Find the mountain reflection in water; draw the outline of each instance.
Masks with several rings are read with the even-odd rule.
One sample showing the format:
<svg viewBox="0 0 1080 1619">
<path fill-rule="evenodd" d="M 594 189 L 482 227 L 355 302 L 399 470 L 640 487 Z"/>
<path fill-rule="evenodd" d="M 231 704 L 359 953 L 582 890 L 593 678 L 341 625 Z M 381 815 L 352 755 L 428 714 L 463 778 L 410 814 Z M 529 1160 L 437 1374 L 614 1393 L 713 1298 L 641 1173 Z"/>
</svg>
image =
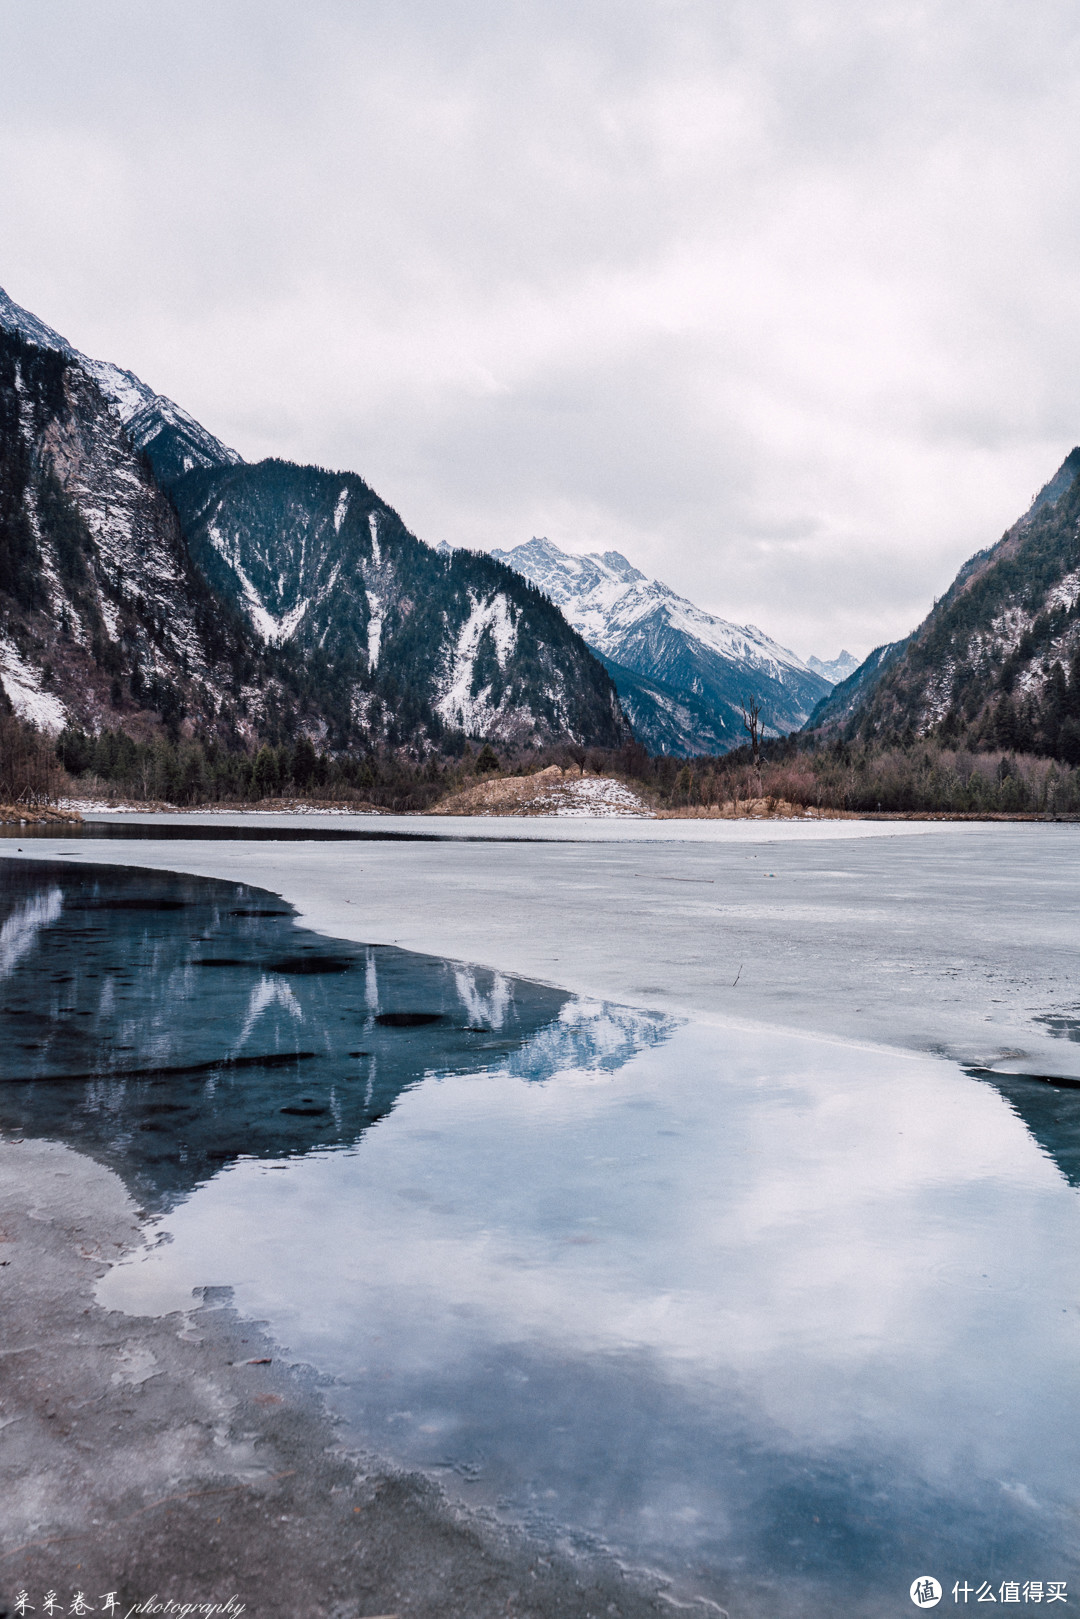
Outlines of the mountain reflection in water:
<svg viewBox="0 0 1080 1619">
<path fill-rule="evenodd" d="M 651 1014 L 586 1002 L 553 988 L 389 947 L 330 942 L 296 925 L 292 911 L 269 894 L 244 886 L 168 873 L 36 862 L 5 864 L 0 924 L 0 1127 L 78 1144 L 117 1170 L 142 1204 L 169 1208 L 215 1171 L 240 1157 L 278 1158 L 354 1141 L 389 1110 L 403 1091 L 430 1076 L 502 1070 L 535 1082 L 567 1067 L 616 1069 L 640 1048 L 666 1038 L 671 1021 Z"/>
</svg>

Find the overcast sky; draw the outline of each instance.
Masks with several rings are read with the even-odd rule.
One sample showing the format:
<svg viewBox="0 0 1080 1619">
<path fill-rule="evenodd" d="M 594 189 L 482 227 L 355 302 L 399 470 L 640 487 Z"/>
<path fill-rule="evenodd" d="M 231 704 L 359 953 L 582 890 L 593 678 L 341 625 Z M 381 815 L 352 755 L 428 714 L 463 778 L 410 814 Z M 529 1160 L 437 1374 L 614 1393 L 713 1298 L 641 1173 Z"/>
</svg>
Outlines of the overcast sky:
<svg viewBox="0 0 1080 1619">
<path fill-rule="evenodd" d="M 802 654 L 860 653 L 911 629 L 971 552 L 997 539 L 1080 436 L 1080 10 L 1068 0 L 294 0 L 0 0 L 0 285 L 88 353 L 127 365 L 252 459 L 271 453 L 360 471 L 424 540 L 507 548 L 542 533 L 570 551 L 613 548 L 723 617 L 754 622 Z"/>
</svg>

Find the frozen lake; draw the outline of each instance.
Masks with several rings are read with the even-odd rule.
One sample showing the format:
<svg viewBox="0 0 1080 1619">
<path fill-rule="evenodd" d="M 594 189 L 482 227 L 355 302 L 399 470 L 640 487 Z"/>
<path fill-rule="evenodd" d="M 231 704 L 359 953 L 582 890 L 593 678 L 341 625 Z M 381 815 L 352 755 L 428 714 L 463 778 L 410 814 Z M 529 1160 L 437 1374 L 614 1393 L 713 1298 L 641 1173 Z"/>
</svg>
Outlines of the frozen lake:
<svg viewBox="0 0 1080 1619">
<path fill-rule="evenodd" d="M 294 1356 L 323 1370 L 349 1440 L 428 1471 L 452 1492 L 561 1542 L 608 1544 L 742 1615 L 909 1609 L 907 1585 L 927 1572 L 951 1587 L 1063 1580 L 1075 1601 L 1080 1414 L 1080 1093 L 1023 1074 L 1080 1075 L 1075 945 L 1080 842 L 1073 827 L 920 828 L 920 834 L 769 838 L 542 844 L 208 845 L 5 842 L 4 1007 L 4 1126 L 73 1140 L 114 1166 L 158 1216 L 146 1250 L 105 1279 L 102 1302 L 138 1313 L 190 1307 L 193 1289 L 222 1286 Z M 298 902 L 319 933 L 296 928 L 272 894 Z M 177 865 L 247 887 L 170 876 Z M 121 856 L 143 872 L 101 869 Z"/>
</svg>

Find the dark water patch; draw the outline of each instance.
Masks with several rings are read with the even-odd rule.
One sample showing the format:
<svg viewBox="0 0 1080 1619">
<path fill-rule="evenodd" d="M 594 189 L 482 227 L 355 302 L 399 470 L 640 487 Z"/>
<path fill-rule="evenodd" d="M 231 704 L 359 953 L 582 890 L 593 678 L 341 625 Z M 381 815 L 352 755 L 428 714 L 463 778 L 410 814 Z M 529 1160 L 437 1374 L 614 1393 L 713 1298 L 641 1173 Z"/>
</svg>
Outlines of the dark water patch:
<svg viewBox="0 0 1080 1619">
<path fill-rule="evenodd" d="M 292 1067 L 301 1062 L 315 1059 L 317 1054 L 311 1051 L 299 1051 L 239 1056 L 224 1056 L 186 1065 L 154 1066 L 139 1068 L 127 1066 L 97 1069 L 80 1073 L 65 1073 L 53 1075 L 23 1076 L 0 1075 L 0 1083 L 15 1084 L 56 1084 L 105 1078 L 113 1080 L 151 1079 L 160 1080 L 197 1075 L 223 1073 L 230 1070 Z M 46 1042 L 24 1046 L 24 1050 L 47 1050 Z M 115 1049 L 133 1049 L 128 1046 Z"/>
<path fill-rule="evenodd" d="M 0 905 L 0 979 L 6 977 L 6 1005 L 0 1007 L 0 1126 L 77 1144 L 117 1169 L 146 1208 L 169 1206 L 238 1156 L 280 1158 L 353 1143 L 392 1109 L 400 1095 L 432 1074 L 481 1071 L 493 1060 L 541 1080 L 567 1061 L 616 1067 L 645 1041 L 663 1038 L 668 1022 L 635 1015 L 600 1048 L 561 1018 L 570 998 L 563 992 L 395 949 L 329 941 L 297 925 L 293 913 L 256 888 L 181 875 L 51 862 L 18 862 L 4 866 Z M 497 1059 L 479 1052 L 464 1026 L 490 1010 L 507 1040 Z M 384 1011 L 429 1007 L 421 1022 L 381 1024 Z M 102 919 L 92 932 L 84 926 L 88 910 Z M 191 959 L 192 934 L 208 953 Z M 214 963 L 228 964 L 234 971 L 194 971 Z"/>
<path fill-rule="evenodd" d="M 536 843 L 548 840 L 540 837 L 500 834 L 496 826 L 464 836 L 444 830 L 391 830 L 381 826 L 359 827 L 265 824 L 259 825 L 215 824 L 169 821 L 98 821 L 87 819 L 80 825 L 24 826 L 0 825 L 0 838 L 18 839 L 20 845 L 42 838 L 180 841 L 327 842 L 497 842 Z"/>
<path fill-rule="evenodd" d="M 1002 1075 L 996 1069 L 981 1067 L 969 1067 L 964 1070 L 973 1078 L 1006 1077 L 1028 1084 L 1046 1085 L 1060 1089 L 1080 1089 L 1080 1077 L 1056 1074 L 1045 1074 L 1030 1072 L 1018 1072 Z"/>
<path fill-rule="evenodd" d="M 1080 1018 L 1061 1014 L 1044 1014 L 1035 1017 L 1034 1021 L 1041 1024 L 1054 1036 L 1074 1042 L 1080 1042 Z"/>
<path fill-rule="evenodd" d="M 153 895 L 149 896 L 120 897 L 112 896 L 105 899 L 100 899 L 84 902 L 81 907 L 84 910 L 135 911 L 142 912 L 173 912 L 191 908 L 191 901 L 170 897 Z"/>
<path fill-rule="evenodd" d="M 432 1025 L 442 1021 L 442 1013 L 407 1011 L 396 1011 L 377 1015 L 374 1020 L 378 1026 L 390 1028 L 416 1028 Z M 465 1032 L 474 1032 L 467 1028 Z"/>
<path fill-rule="evenodd" d="M 350 971 L 354 964 L 352 959 L 339 955 L 311 953 L 285 956 L 277 960 L 265 962 L 265 967 L 267 971 L 290 975 L 336 974 Z"/>
<path fill-rule="evenodd" d="M 968 1068 L 969 1076 L 990 1085 L 1002 1095 L 1041 1148 L 1054 1162 L 1070 1186 L 1080 1189 L 1080 1082 L 1052 1076 L 1008 1074 L 985 1068 Z"/>
<path fill-rule="evenodd" d="M 433 842 L 442 840 L 445 835 L 436 831 L 409 831 L 318 825 L 241 824 L 164 821 L 96 821 L 87 817 L 82 824 L 33 826 L 0 825 L 0 838 L 17 839 L 20 844 L 42 838 L 178 841 L 339 842 L 380 841 L 409 842 L 418 841 Z"/>
</svg>

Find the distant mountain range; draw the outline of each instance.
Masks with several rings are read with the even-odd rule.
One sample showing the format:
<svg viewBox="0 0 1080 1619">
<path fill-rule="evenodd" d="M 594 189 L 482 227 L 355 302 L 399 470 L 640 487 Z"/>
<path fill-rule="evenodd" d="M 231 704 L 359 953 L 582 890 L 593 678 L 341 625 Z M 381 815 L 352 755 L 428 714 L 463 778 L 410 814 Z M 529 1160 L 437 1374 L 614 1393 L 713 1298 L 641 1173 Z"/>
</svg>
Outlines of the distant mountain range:
<svg viewBox="0 0 1080 1619">
<path fill-rule="evenodd" d="M 836 659 L 826 662 L 812 655 L 806 661 L 809 668 L 833 685 L 845 679 L 859 667 L 859 660 L 846 650 L 842 650 Z"/>
<path fill-rule="evenodd" d="M 836 671 L 855 667 L 855 660 L 845 652 L 831 665 L 803 661 L 753 626 L 737 626 L 704 611 L 657 580 L 650 580 L 617 551 L 571 556 L 541 537 L 508 551 L 496 550 L 491 555 L 524 575 L 562 609 L 567 619 L 604 661 L 638 737 L 653 751 L 685 756 L 722 753 L 747 742 L 741 705 L 758 702 L 767 735 L 780 735 L 799 729 L 831 687 Z"/>
<path fill-rule="evenodd" d="M 490 555 L 425 545 L 359 476 L 271 459 L 251 466 L 180 407 L 116 364 L 89 358 L 0 289 L 0 700 L 51 731 L 115 729 L 146 741 L 159 732 L 242 748 L 306 737 L 328 750 L 459 751 L 467 737 L 514 745 L 622 746 L 634 733 L 652 751 L 683 756 L 725 752 L 746 742 L 742 705 L 758 705 L 767 736 L 804 726 L 849 724 L 901 652 L 884 648 L 857 670 L 851 655 L 803 661 L 754 627 L 729 624 L 644 575 L 617 552 L 572 557 L 542 538 Z M 1070 461 L 1024 520 L 1033 531 L 1072 494 Z"/>
<path fill-rule="evenodd" d="M 820 702 L 806 728 L 819 737 L 896 743 L 931 737 L 954 746 L 1033 752 L 1080 764 L 1080 450 L 1073 450 L 1027 511 L 997 543 L 971 557 L 919 627 L 906 639 L 875 649 L 864 663 Z"/>
<path fill-rule="evenodd" d="M 329 749 L 454 749 L 467 735 L 511 743 L 619 746 L 632 736 L 607 670 L 544 595 L 494 559 L 459 551 L 446 559 L 422 543 L 358 476 L 270 460 L 250 467 L 185 412 L 118 366 L 90 359 L 0 292 L 0 699 L 49 730 L 114 728 L 147 740 L 158 731 L 245 747 L 307 735 Z"/>
</svg>

